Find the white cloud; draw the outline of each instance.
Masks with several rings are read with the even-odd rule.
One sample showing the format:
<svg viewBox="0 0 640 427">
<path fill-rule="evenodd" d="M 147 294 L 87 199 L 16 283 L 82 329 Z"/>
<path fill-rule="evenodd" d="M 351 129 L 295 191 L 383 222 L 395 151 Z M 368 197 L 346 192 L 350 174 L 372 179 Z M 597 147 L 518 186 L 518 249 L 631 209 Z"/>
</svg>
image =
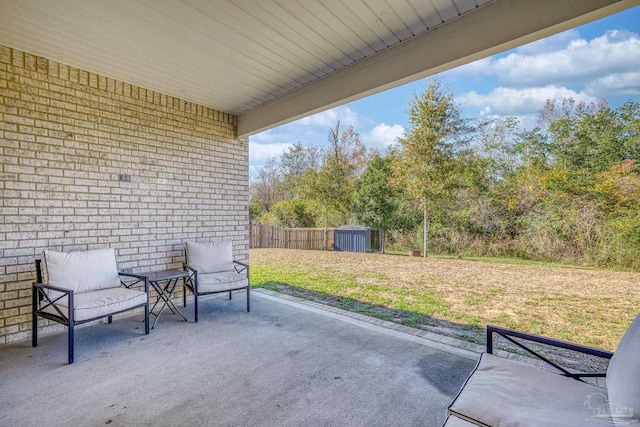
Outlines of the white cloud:
<svg viewBox="0 0 640 427">
<path fill-rule="evenodd" d="M 563 84 L 570 85 L 583 84 L 615 74 L 630 73 L 640 69 L 640 35 L 624 30 L 612 30 L 590 41 L 580 38 L 578 31 L 574 29 L 520 47 L 506 57 L 492 58 L 485 58 L 446 72 L 444 76 L 454 78 L 464 78 L 494 76 L 504 85 L 517 87 L 540 86 L 551 84 Z"/>
<path fill-rule="evenodd" d="M 250 142 L 263 145 L 286 144 L 282 141 L 288 141 L 287 144 L 295 142 L 322 144 L 326 141 L 329 129 L 334 128 L 340 119 L 341 129 L 346 129 L 350 124 L 358 129 L 361 119 L 358 113 L 347 107 L 341 106 L 321 112 L 252 136 Z M 272 150 L 267 148 L 261 149 L 260 154 L 265 150 Z"/>
<path fill-rule="evenodd" d="M 289 135 L 279 132 L 276 128 L 259 133 L 250 137 L 252 143 L 267 144 L 274 143 L 274 142 L 286 140 L 288 139 Z"/>
<path fill-rule="evenodd" d="M 608 96 L 636 96 L 640 95 L 640 72 L 631 72 L 625 73 L 613 74 L 596 80 L 587 84 L 585 90 L 587 94 L 601 98 L 605 98 Z"/>
<path fill-rule="evenodd" d="M 530 43 L 519 47 L 515 49 L 514 58 L 535 57 L 541 54 L 563 50 L 572 42 L 576 40 L 580 40 L 580 36 L 577 30 L 573 29 Z M 501 59 L 500 58 L 488 57 L 469 63 L 448 71 L 445 73 L 447 78 L 461 78 L 480 77 L 497 74 L 497 69 Z"/>
<path fill-rule="evenodd" d="M 359 114 L 347 107 L 337 107 L 297 120 L 291 124 L 295 126 L 316 126 L 325 128 L 328 132 L 329 128 L 335 127 L 339 119 L 341 122 L 341 126 L 346 128 L 347 126 L 352 125 L 357 128 L 359 124 Z"/>
<path fill-rule="evenodd" d="M 581 39 L 578 29 L 572 29 L 526 44 L 517 48 L 516 47 L 516 52 L 524 55 L 535 55 L 563 49 L 573 41 Z"/>
<path fill-rule="evenodd" d="M 517 86 L 543 85 L 552 83 L 559 84 L 575 84 L 584 83 L 590 80 L 604 77 L 615 73 L 632 72 L 640 68 L 640 38 L 637 34 L 621 30 L 613 30 L 589 41 L 582 39 L 572 39 L 563 49 L 552 51 L 543 51 L 536 48 L 537 54 L 528 54 L 526 49 L 522 49 L 505 57 L 493 61 L 487 73 L 494 75 L 501 81 Z"/>
<path fill-rule="evenodd" d="M 254 142 L 250 140 L 249 145 L 249 158 L 251 163 L 256 165 L 258 164 L 262 164 L 271 158 L 275 157 L 279 157 L 284 151 L 293 145 L 290 143 L 279 143 L 263 144 Z"/>
<path fill-rule="evenodd" d="M 493 58 L 485 58 L 469 63 L 447 71 L 442 75 L 448 78 L 461 78 L 480 77 L 489 74 L 493 62 Z"/>
<path fill-rule="evenodd" d="M 586 94 L 582 92 L 576 92 L 570 89 L 560 86 L 548 85 L 550 86 L 518 89 L 514 88 L 502 87 L 495 88 L 487 94 L 481 94 L 474 91 L 465 93 L 455 98 L 464 107 L 478 110 L 481 116 L 485 117 L 494 115 L 507 116 L 516 116 L 534 114 L 542 108 L 548 99 L 553 99 L 560 100 L 569 98 L 588 103 L 597 102 L 597 98 Z"/>
<path fill-rule="evenodd" d="M 396 139 L 402 136 L 405 130 L 403 126 L 396 124 L 389 126 L 384 123 L 380 123 L 368 132 L 362 135 L 362 142 L 369 148 L 383 148 L 395 143 Z"/>
</svg>

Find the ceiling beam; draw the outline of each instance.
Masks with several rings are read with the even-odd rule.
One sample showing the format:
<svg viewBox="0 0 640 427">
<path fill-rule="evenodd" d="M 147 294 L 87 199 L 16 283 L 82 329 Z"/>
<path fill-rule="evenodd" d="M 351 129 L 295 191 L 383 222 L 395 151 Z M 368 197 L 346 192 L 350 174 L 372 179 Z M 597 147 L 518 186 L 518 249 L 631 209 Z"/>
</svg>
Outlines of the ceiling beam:
<svg viewBox="0 0 640 427">
<path fill-rule="evenodd" d="M 241 114 L 238 120 L 238 135 L 243 137 L 358 99 L 492 55 L 560 32 L 638 5 L 640 0 L 496 0 L 457 19 L 397 45 Z"/>
</svg>

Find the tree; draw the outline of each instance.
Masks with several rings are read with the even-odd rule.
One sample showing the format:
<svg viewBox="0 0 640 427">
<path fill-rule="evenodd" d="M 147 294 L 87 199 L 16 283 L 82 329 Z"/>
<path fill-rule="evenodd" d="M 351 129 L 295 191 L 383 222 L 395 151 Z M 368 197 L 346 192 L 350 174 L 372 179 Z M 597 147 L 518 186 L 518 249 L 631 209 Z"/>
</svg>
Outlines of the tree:
<svg viewBox="0 0 640 427">
<path fill-rule="evenodd" d="M 340 214 L 342 222 L 349 217 L 354 198 L 354 185 L 356 179 L 365 168 L 369 158 L 366 148 L 362 143 L 358 132 L 351 126 L 340 133 L 340 122 L 338 121 L 335 127 L 330 129 L 328 135 L 329 146 L 325 151 L 324 161 L 319 170 L 309 169 L 305 172 L 301 189 L 301 194 L 322 207 L 322 220 L 325 230 L 325 238 L 324 247 L 327 248 L 326 235 L 330 210 Z"/>
<path fill-rule="evenodd" d="M 578 147 L 585 152 L 583 168 L 594 171 L 603 171 L 628 159 L 637 159 L 640 147 L 640 141 L 638 137 L 640 129 L 637 125 L 640 120 L 640 110 L 637 104 L 630 102 L 619 110 L 612 110 L 607 103 L 603 100 L 591 114 L 584 114 L 579 117 L 577 122 L 575 136 Z M 632 129 L 634 121 L 636 122 L 635 136 Z"/>
<path fill-rule="evenodd" d="M 508 175 L 514 172 L 517 164 L 517 155 L 515 139 L 515 132 L 519 123 L 517 119 L 513 117 L 508 117 L 493 120 L 483 126 L 484 132 L 481 139 L 480 154 L 485 161 L 488 175 L 494 183 L 498 183 Z"/>
<path fill-rule="evenodd" d="M 640 161 L 640 103 L 631 101 L 629 101 L 622 106 L 618 111 L 620 119 L 623 123 L 622 132 L 623 148 L 627 154 L 626 153 L 627 159 L 632 159 Z"/>
<path fill-rule="evenodd" d="M 549 149 L 547 139 L 539 127 L 537 127 L 529 131 L 522 131 L 516 135 L 516 140 L 515 151 L 518 155 L 522 165 L 526 168 L 536 168 L 541 169 L 547 167 L 549 163 Z"/>
<path fill-rule="evenodd" d="M 366 167 L 371 156 L 361 140 L 358 132 L 351 125 L 340 134 L 340 121 L 338 121 L 335 128 L 330 128 L 328 138 L 329 146 L 326 152 L 326 158 L 332 157 L 336 159 L 339 167 L 343 169 L 345 175 L 350 178 L 355 178 L 361 175 Z"/>
<path fill-rule="evenodd" d="M 322 150 L 313 144 L 305 147 L 299 142 L 283 152 L 280 158 L 280 168 L 282 172 L 282 187 L 287 199 L 298 199 L 300 195 L 303 174 L 309 169 L 318 170 L 322 162 Z"/>
<path fill-rule="evenodd" d="M 251 183 L 250 189 L 251 193 L 251 201 L 255 211 L 268 212 L 273 204 L 280 200 L 279 190 L 279 186 L 281 182 L 281 176 L 279 172 L 279 166 L 275 158 L 268 160 L 264 166 L 257 171 L 257 179 Z"/>
<path fill-rule="evenodd" d="M 553 163 L 566 170 L 577 170 L 584 169 L 594 172 L 603 171 L 627 159 L 637 159 L 640 153 L 640 105 L 630 101 L 618 110 L 612 110 L 604 100 L 597 104 L 576 103 L 573 99 L 566 99 L 561 102 L 549 100 L 541 112 L 539 121 L 546 132 L 548 150 Z"/>
<path fill-rule="evenodd" d="M 429 222 L 429 212 L 433 205 L 444 199 L 450 197 L 463 166 L 457 160 L 457 154 L 466 147 L 471 130 L 468 120 L 464 119 L 451 94 L 436 80 L 430 80 L 424 92 L 414 96 L 409 105 L 408 112 L 410 128 L 403 138 L 399 138 L 393 164 L 394 174 L 399 184 L 410 198 L 421 207 L 423 214 L 424 257 L 428 256 Z"/>
<path fill-rule="evenodd" d="M 308 169 L 305 174 L 303 180 L 302 192 L 303 196 L 319 204 L 323 208 L 324 240 L 324 250 L 327 250 L 327 241 L 326 239 L 328 224 L 329 209 L 345 210 L 349 205 L 352 197 L 352 180 L 349 180 L 345 173 L 344 169 L 337 158 L 333 156 L 328 156 L 319 171 Z"/>
<path fill-rule="evenodd" d="M 383 158 L 376 155 L 370 162 L 356 185 L 356 197 L 353 209 L 357 222 L 365 225 L 382 228 L 388 230 L 394 228 L 394 218 L 397 214 L 399 202 L 398 198 L 400 191 L 391 185 L 392 174 L 390 157 Z"/>
<path fill-rule="evenodd" d="M 305 228 L 315 227 L 315 222 L 313 210 L 311 206 L 303 200 L 297 199 L 285 200 L 276 202 L 271 208 L 269 212 L 263 215 L 259 220 L 265 223 L 284 227 Z"/>
</svg>

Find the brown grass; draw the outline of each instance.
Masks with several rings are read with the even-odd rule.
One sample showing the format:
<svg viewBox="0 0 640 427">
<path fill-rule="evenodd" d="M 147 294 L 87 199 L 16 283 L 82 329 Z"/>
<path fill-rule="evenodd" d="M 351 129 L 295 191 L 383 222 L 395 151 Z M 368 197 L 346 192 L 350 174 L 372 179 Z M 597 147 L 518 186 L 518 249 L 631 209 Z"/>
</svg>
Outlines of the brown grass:
<svg viewBox="0 0 640 427">
<path fill-rule="evenodd" d="M 412 312 L 438 321 L 430 326 L 452 329 L 454 335 L 473 328 L 467 326 L 483 327 L 488 323 L 504 326 L 613 350 L 640 307 L 640 273 L 486 262 L 462 259 L 420 258 L 392 255 L 364 254 L 276 249 L 254 249 L 249 252 L 254 284 L 274 281 L 294 286 L 280 286 L 279 290 L 313 291 L 307 295 L 332 303 L 330 296 L 343 297 L 370 305 L 372 310 Z"/>
</svg>

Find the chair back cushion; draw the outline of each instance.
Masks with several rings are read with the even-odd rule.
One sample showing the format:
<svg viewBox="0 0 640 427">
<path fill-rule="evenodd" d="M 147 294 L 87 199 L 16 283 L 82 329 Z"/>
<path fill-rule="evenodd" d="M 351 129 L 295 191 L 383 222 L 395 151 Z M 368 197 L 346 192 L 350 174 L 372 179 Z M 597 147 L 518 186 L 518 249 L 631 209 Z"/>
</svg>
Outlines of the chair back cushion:
<svg viewBox="0 0 640 427">
<path fill-rule="evenodd" d="M 612 417 L 615 425 L 627 425 L 630 419 L 640 419 L 640 315 L 638 315 L 633 322 L 622 338 L 610 362 L 607 372 L 606 381 L 609 400 L 609 404 L 613 414 L 618 413 L 622 410 L 633 410 L 634 412 L 632 417 L 623 416 L 619 417 Z"/>
<path fill-rule="evenodd" d="M 43 251 L 42 258 L 47 279 L 47 284 L 81 293 L 121 286 L 118 273 L 114 248 L 96 250 L 69 252 L 60 252 L 47 250 Z"/>
<path fill-rule="evenodd" d="M 186 252 L 187 264 L 189 265 L 200 273 L 214 273 L 224 271 L 233 271 L 233 254 L 231 241 L 219 241 L 215 242 L 201 243 L 186 242 Z"/>
</svg>

